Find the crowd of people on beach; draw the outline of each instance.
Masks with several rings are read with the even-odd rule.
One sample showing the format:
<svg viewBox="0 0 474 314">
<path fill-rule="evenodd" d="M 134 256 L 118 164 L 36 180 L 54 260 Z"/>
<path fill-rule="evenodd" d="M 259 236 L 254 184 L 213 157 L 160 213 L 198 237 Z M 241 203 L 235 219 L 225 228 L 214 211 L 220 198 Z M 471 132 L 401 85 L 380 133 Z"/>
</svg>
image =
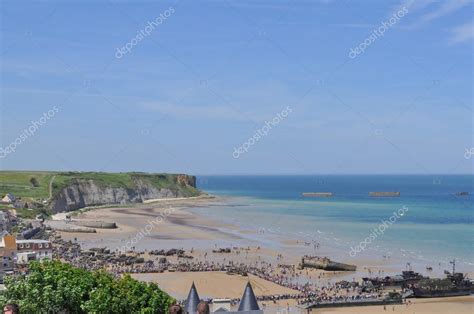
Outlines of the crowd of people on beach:
<svg viewBox="0 0 474 314">
<path fill-rule="evenodd" d="M 301 304 L 312 302 L 332 302 L 376 298 L 380 297 L 380 292 L 375 290 L 367 291 L 357 282 L 340 281 L 323 285 L 314 283 L 315 282 L 307 279 L 312 277 L 301 270 L 296 269 L 294 265 L 279 264 L 275 265 L 259 259 L 253 263 L 241 263 L 237 264 L 228 259 L 226 263 L 207 260 L 207 253 L 205 256 L 206 260 L 193 260 L 193 258 L 178 258 L 176 263 L 171 263 L 168 258 L 174 251 L 177 256 L 183 256 L 184 251 L 179 249 L 164 251 L 139 252 L 131 251 L 126 253 L 111 251 L 104 248 L 94 248 L 84 251 L 77 242 L 65 241 L 59 236 L 55 236 L 54 240 L 55 256 L 75 266 L 89 270 L 95 270 L 104 269 L 117 276 L 126 273 L 154 273 L 167 271 L 186 272 L 197 272 L 224 271 L 230 274 L 246 276 L 250 274 L 298 292 L 291 294 L 257 296 L 260 301 L 275 302 L 279 300 L 295 299 Z M 323 275 L 319 273 L 318 280 Z M 155 258 L 158 254 L 163 256 Z M 236 298 L 233 302 L 239 302 Z"/>
</svg>

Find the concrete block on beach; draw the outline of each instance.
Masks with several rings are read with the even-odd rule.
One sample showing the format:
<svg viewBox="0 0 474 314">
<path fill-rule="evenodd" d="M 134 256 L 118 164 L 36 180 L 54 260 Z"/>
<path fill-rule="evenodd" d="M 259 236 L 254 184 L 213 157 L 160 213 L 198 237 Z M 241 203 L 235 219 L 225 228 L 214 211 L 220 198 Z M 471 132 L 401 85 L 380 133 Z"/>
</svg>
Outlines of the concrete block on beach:
<svg viewBox="0 0 474 314">
<path fill-rule="evenodd" d="M 65 226 L 63 227 L 53 228 L 54 230 L 59 231 L 65 232 L 80 233 L 95 233 L 97 232 L 95 229 L 83 227 L 73 226 Z"/>
<path fill-rule="evenodd" d="M 114 222 L 94 221 L 80 221 L 74 220 L 70 222 L 77 226 L 89 227 L 90 228 L 110 229 L 116 229 L 117 227 L 116 223 Z"/>
<path fill-rule="evenodd" d="M 96 230 L 93 228 L 91 228 L 83 226 L 79 226 L 71 223 L 67 221 L 59 221 L 55 220 L 57 221 L 46 221 L 45 224 L 53 229 L 53 230 L 65 232 L 69 232 L 90 233 L 96 233 Z"/>
</svg>

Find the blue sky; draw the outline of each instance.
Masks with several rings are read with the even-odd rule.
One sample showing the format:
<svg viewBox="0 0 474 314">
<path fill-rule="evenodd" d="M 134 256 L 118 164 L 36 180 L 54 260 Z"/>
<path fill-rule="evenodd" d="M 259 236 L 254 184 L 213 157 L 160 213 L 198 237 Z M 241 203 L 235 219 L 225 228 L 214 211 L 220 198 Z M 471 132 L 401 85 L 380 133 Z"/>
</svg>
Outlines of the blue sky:
<svg viewBox="0 0 474 314">
<path fill-rule="evenodd" d="M 229 1 L 110 1 L 1 1 L 1 146 L 4 150 L 17 140 L 14 150 L 0 158 L 1 169 L 179 172 L 197 174 L 297 174 L 410 173 L 433 174 L 472 173 L 474 156 L 465 159 L 465 150 L 473 147 L 473 2 L 456 0 L 384 1 L 281 1 L 277 0 Z M 233 150 L 240 147 L 269 121 L 288 106 L 292 109 L 290 114 L 252 144 L 236 159 Z M 350 51 L 368 39 L 373 32 L 404 7 L 407 12 L 354 58 L 349 57 Z M 24 130 L 56 105 L 58 111 L 29 137 L 18 140 Z M 117 50 L 133 40 L 153 20 L 157 25 L 124 55 L 117 59 Z"/>
</svg>

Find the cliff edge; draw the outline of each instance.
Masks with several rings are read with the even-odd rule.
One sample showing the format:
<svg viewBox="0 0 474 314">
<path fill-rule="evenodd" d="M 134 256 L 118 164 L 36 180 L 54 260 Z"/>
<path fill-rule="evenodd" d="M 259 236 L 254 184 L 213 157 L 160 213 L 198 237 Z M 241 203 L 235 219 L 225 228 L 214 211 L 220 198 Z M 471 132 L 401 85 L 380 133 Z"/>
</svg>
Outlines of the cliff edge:
<svg viewBox="0 0 474 314">
<path fill-rule="evenodd" d="M 102 178 L 87 178 L 87 176 L 75 177 L 73 174 L 71 180 L 64 186 L 57 188 L 50 205 L 52 212 L 70 211 L 90 206 L 94 206 L 115 204 L 141 203 L 147 200 L 155 199 L 198 196 L 199 192 L 196 188 L 196 177 L 182 174 L 147 174 L 129 173 L 120 180 L 116 180 L 113 174 L 102 174 Z"/>
<path fill-rule="evenodd" d="M 196 177 L 184 174 L 159 174 L 135 172 L 125 173 L 79 172 L 10 172 L 0 172 L 1 183 L 0 189 L 6 193 L 11 192 L 22 199 L 39 204 L 44 204 L 52 213 L 71 211 L 90 206 L 137 203 L 141 203 L 147 200 L 156 199 L 199 196 L 201 192 L 196 189 Z M 15 191 L 9 191 L 14 187 Z"/>
</svg>

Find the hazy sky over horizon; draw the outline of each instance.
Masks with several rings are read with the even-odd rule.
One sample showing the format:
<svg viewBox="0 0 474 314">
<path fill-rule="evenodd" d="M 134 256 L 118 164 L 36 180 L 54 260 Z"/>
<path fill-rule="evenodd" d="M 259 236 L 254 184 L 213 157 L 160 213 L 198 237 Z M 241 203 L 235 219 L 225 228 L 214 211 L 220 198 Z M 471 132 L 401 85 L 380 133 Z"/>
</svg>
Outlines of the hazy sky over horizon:
<svg viewBox="0 0 474 314">
<path fill-rule="evenodd" d="M 174 172 L 196 174 L 267 174 L 438 173 L 449 174 L 473 172 L 474 155 L 465 153 L 473 147 L 473 1 L 452 0 L 342 1 L 263 0 L 227 1 L 134 1 L 21 1 L 1 1 L 1 40 L 0 169 Z M 379 35 L 372 34 L 401 10 L 406 12 Z M 292 110 L 269 130 L 268 123 L 289 106 Z M 235 150 L 255 136 L 246 153 L 236 154 Z M 128 51 L 117 51 L 132 41 L 136 44 Z M 24 132 L 35 122 L 34 132 Z M 50 117 L 39 120 L 49 110 Z M 16 148 L 5 154 L 7 146 Z M 356 53 L 352 49 L 364 47 Z"/>
</svg>

